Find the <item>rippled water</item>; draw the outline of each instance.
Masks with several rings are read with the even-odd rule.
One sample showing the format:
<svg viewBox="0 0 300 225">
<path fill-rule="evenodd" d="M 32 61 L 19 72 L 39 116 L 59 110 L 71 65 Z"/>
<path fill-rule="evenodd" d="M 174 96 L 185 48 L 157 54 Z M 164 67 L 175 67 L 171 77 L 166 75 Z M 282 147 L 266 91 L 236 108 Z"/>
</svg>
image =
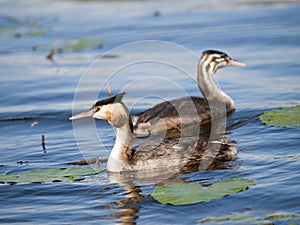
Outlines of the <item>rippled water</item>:
<svg viewBox="0 0 300 225">
<path fill-rule="evenodd" d="M 207 170 L 181 175 L 184 180 L 206 183 L 234 177 L 242 177 L 255 180 L 255 186 L 246 191 L 213 201 L 186 206 L 161 205 L 148 195 L 157 186 L 150 180 L 145 180 L 142 184 L 123 178 L 108 177 L 106 172 L 91 176 L 80 182 L 66 182 L 56 183 L 0 185 L 0 222 L 4 224 L 14 223 L 19 224 L 116 224 L 194 224 L 203 219 L 213 217 L 225 217 L 236 214 L 251 218 L 260 218 L 249 223 L 257 224 L 269 215 L 280 214 L 299 214 L 300 161 L 299 148 L 299 128 L 267 127 L 259 121 L 259 115 L 269 109 L 299 104 L 300 65 L 298 60 L 300 53 L 300 1 L 265 1 L 259 3 L 255 1 L 221 1 L 177 3 L 166 1 L 33 1 L 21 2 L 1 1 L 0 6 L 0 66 L 1 70 L 0 107 L 1 174 L 56 167 L 67 167 L 64 163 L 96 156 L 106 157 L 114 142 L 114 132 L 105 121 L 97 121 L 97 131 L 89 129 L 95 124 L 93 120 L 83 120 L 76 129 L 75 134 L 84 133 L 75 139 L 72 123 L 68 119 L 72 112 L 74 95 L 79 93 L 74 111 L 86 110 L 98 96 L 106 97 L 105 81 L 109 76 L 113 94 L 126 89 L 125 103 L 135 112 L 148 108 L 164 99 L 171 99 L 185 94 L 199 95 L 195 80 L 197 58 L 203 50 L 212 48 L 225 51 L 231 56 L 248 64 L 246 68 L 226 68 L 219 71 L 216 77 L 219 84 L 235 101 L 237 110 L 228 120 L 228 137 L 238 143 L 240 157 L 225 170 Z M 65 51 L 54 55 L 54 62 L 47 60 L 46 56 L 55 42 L 81 37 L 92 37 L 104 40 L 103 47 L 74 51 Z M 300 223 L 295 219 L 279 220 L 278 224 Z M 46 31 L 41 35 L 33 35 L 28 32 L 36 28 Z M 41 149 L 41 134 L 46 136 L 46 150 Z M 240 224 L 241 221 L 223 221 L 219 224 Z M 191 50 L 178 51 L 177 46 Z M 38 126 L 30 127 L 37 120 Z M 157 59 L 163 59 L 164 63 L 158 63 Z M 143 40 L 157 40 L 152 43 Z"/>
</svg>

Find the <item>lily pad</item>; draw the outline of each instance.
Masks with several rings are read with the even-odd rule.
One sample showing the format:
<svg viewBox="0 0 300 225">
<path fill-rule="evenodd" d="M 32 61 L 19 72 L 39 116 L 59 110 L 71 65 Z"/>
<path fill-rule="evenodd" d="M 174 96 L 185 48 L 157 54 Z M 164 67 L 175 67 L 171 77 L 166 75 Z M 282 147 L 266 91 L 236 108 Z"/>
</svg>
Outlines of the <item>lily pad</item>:
<svg viewBox="0 0 300 225">
<path fill-rule="evenodd" d="M 260 120 L 264 123 L 268 125 L 275 126 L 287 127 L 291 126 L 295 126 L 300 127 L 300 105 L 297 106 L 288 108 L 285 108 L 277 110 L 273 110 L 265 112 L 260 116 Z"/>
<path fill-rule="evenodd" d="M 44 30 L 40 29 L 36 29 L 34 30 L 29 30 L 20 34 L 22 36 L 42 36 L 46 35 L 47 32 Z"/>
<path fill-rule="evenodd" d="M 82 176 L 96 174 L 103 171 L 105 169 L 100 169 L 96 170 L 92 168 L 86 168 L 73 167 L 69 168 L 55 168 L 40 170 L 34 170 L 23 172 L 17 173 L 19 174 L 14 174 L 0 175 L 0 182 L 5 183 L 39 183 L 46 182 L 61 181 L 65 181 L 72 180 L 70 181 L 82 180 L 83 178 L 79 176 Z"/>
<path fill-rule="evenodd" d="M 25 26 L 29 27 L 38 28 L 40 27 L 40 25 L 37 21 L 32 18 L 29 17 L 29 18 L 22 19 L 10 16 L 5 16 L 4 19 L 7 23 L 14 25 L 21 26 Z"/>
<path fill-rule="evenodd" d="M 8 34 L 12 34 L 17 28 L 13 27 L 0 27 L 0 35 Z"/>
<path fill-rule="evenodd" d="M 3 35 L 14 35 L 14 37 L 19 38 L 25 36 L 44 36 L 47 32 L 41 28 L 41 26 L 37 21 L 32 18 L 18 18 L 9 16 L 6 16 L 2 17 L 4 23 L 0 28 L 0 34 Z"/>
<path fill-rule="evenodd" d="M 221 198 L 227 195 L 233 194 L 240 191 L 245 190 L 250 186 L 254 185 L 254 181 L 252 180 L 241 178 L 234 178 L 229 180 L 223 180 L 219 182 L 213 184 L 207 187 L 202 187 L 200 184 L 196 183 L 179 182 L 170 184 L 169 185 L 161 186 L 154 190 L 151 194 L 157 201 L 163 204 L 182 205 L 192 204 L 202 202 L 206 202 L 215 199 Z"/>
<path fill-rule="evenodd" d="M 96 38 L 78 38 L 76 39 L 68 39 L 62 42 L 62 43 L 58 49 L 60 52 L 65 50 L 68 51 L 78 51 L 85 50 L 94 49 L 102 47 L 103 43 L 103 40 Z"/>
</svg>

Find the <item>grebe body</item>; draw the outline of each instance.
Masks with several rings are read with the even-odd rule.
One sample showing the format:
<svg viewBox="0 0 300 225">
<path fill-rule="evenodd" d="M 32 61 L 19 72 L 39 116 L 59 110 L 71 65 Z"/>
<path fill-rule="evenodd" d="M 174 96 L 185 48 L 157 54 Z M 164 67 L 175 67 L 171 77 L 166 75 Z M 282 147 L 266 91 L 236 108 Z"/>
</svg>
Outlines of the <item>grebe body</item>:
<svg viewBox="0 0 300 225">
<path fill-rule="evenodd" d="M 106 120 L 116 129 L 116 139 L 112 150 L 108 158 L 107 169 L 110 172 L 135 171 L 161 169 L 165 168 L 183 166 L 190 161 L 200 160 L 204 157 L 214 157 L 215 159 L 228 161 L 236 159 L 237 152 L 235 142 L 230 142 L 225 140 L 216 144 L 215 148 L 217 152 L 211 152 L 206 147 L 209 143 L 198 136 L 182 137 L 165 137 L 160 143 L 150 144 L 145 143 L 133 148 L 133 128 L 131 119 L 127 108 L 122 101 L 122 99 L 125 93 L 121 93 L 113 97 L 98 101 L 94 105 L 89 111 L 70 117 L 70 120 L 85 118 L 89 117 Z M 206 154 L 209 152 L 214 154 Z"/>
<path fill-rule="evenodd" d="M 193 97 L 184 97 L 177 99 L 160 103 L 149 109 L 143 112 L 141 112 L 132 117 L 135 136 L 147 136 L 161 133 L 173 129 L 180 129 L 181 126 L 187 125 L 195 123 L 201 124 L 206 122 L 212 118 L 212 111 L 216 112 L 222 108 L 225 110 L 227 115 L 235 110 L 234 101 L 224 92 L 217 86 L 213 79 L 214 73 L 220 68 L 228 66 L 246 66 L 246 64 L 232 59 L 225 53 L 214 50 L 208 50 L 203 52 L 202 56 L 199 60 L 198 65 L 198 74 L 197 76 L 198 86 L 204 98 L 192 96 Z M 211 109 L 215 106 L 215 110 Z"/>
</svg>

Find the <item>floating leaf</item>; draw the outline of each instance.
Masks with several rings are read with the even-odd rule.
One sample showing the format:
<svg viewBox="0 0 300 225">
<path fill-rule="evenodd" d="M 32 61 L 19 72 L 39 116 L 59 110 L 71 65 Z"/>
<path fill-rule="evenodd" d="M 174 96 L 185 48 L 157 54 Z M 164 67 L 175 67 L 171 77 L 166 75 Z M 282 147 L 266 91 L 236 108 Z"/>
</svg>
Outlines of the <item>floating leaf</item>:
<svg viewBox="0 0 300 225">
<path fill-rule="evenodd" d="M 276 214 L 274 215 L 270 215 L 265 218 L 265 220 L 287 220 L 296 219 L 300 219 L 300 215 L 290 214 Z"/>
<path fill-rule="evenodd" d="M 35 28 L 39 28 L 40 26 L 40 24 L 32 18 L 20 19 L 15 17 L 9 16 L 5 16 L 4 19 L 6 22 L 14 25 L 22 26 L 26 26 Z"/>
<path fill-rule="evenodd" d="M 83 179 L 82 178 L 78 176 L 90 175 L 95 174 L 103 171 L 105 169 L 100 169 L 96 170 L 92 168 L 82 168 L 73 167 L 69 168 L 55 168 L 40 170 L 34 170 L 23 172 L 17 173 L 19 174 L 14 174 L 0 175 L 0 182 L 7 183 L 34 183 L 51 182 L 56 181 L 79 180 Z"/>
<path fill-rule="evenodd" d="M 212 217 L 204 219 L 197 221 L 197 223 L 213 223 L 217 222 L 232 221 L 240 221 L 247 222 L 246 224 L 248 223 L 257 221 L 257 218 L 248 218 L 243 215 L 236 214 L 238 215 L 234 215 L 226 217 Z"/>
<path fill-rule="evenodd" d="M 68 51 L 76 51 L 93 49 L 97 48 L 102 47 L 103 43 L 103 41 L 99 39 L 95 38 L 79 38 L 77 39 L 70 39 L 63 41 L 58 50 L 59 51 L 67 50 Z"/>
<path fill-rule="evenodd" d="M 24 32 L 19 35 L 23 36 L 44 36 L 47 32 L 45 30 L 39 29 L 37 30 L 31 30 Z"/>
<path fill-rule="evenodd" d="M 17 29 L 14 27 L 0 27 L 0 35 L 7 34 L 11 34 Z"/>
<path fill-rule="evenodd" d="M 23 36 L 42 36 L 46 34 L 46 31 L 42 29 L 41 28 L 40 24 L 32 18 L 19 18 L 8 16 L 4 16 L 3 19 L 4 24 L 1 26 L 0 30 L 0 34 L 6 34 L 13 35 L 13 33 L 16 38 L 19 38 Z"/>
<path fill-rule="evenodd" d="M 203 187 L 197 183 L 193 183 L 179 182 L 159 187 L 153 191 L 151 195 L 159 202 L 163 204 L 182 205 L 192 204 L 200 202 L 206 202 L 215 199 L 221 198 L 227 195 L 233 194 L 240 191 L 245 190 L 250 186 L 254 185 L 254 181 L 252 180 L 241 178 L 235 178 L 228 180 L 224 180 L 213 184 L 207 187 Z"/>
<path fill-rule="evenodd" d="M 288 108 L 285 108 L 277 110 L 273 110 L 265 112 L 265 113 L 260 116 L 260 120 L 264 123 L 268 125 L 275 126 L 280 126 L 284 127 L 295 126 L 300 127 L 300 105 L 297 106 Z"/>
</svg>

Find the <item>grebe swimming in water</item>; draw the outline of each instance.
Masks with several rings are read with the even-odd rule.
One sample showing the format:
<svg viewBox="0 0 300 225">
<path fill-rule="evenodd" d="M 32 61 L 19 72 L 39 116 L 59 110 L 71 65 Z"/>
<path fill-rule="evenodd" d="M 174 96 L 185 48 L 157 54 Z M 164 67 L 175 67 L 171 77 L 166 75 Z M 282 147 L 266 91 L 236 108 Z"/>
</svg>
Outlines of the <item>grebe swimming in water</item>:
<svg viewBox="0 0 300 225">
<path fill-rule="evenodd" d="M 107 169 L 110 172 L 133 171 L 137 171 L 153 169 L 160 169 L 168 167 L 183 166 L 190 160 L 194 161 L 200 159 L 205 152 L 209 153 L 209 151 L 206 147 L 208 143 L 202 140 L 198 137 L 180 137 L 176 139 L 170 138 L 166 138 L 161 142 L 153 146 L 153 145 L 142 144 L 135 148 L 132 147 L 133 143 L 132 122 L 127 108 L 122 101 L 122 99 L 125 93 L 121 93 L 113 97 L 96 102 L 90 110 L 70 117 L 70 120 L 92 117 L 98 119 L 107 120 L 116 130 L 116 138 L 114 146 L 108 158 Z M 222 161 L 227 161 L 236 159 L 237 153 L 235 142 L 223 141 L 217 143 L 218 147 L 217 152 L 210 152 L 211 154 L 206 154 Z"/>
<path fill-rule="evenodd" d="M 134 132 L 137 136 L 146 136 L 165 132 L 166 130 L 177 129 L 183 125 L 187 125 L 197 123 L 205 123 L 211 119 L 211 107 L 217 107 L 219 101 L 221 108 L 223 104 L 226 115 L 234 111 L 234 101 L 217 86 L 213 79 L 213 74 L 220 68 L 227 66 L 246 66 L 246 64 L 241 62 L 236 61 L 231 58 L 225 53 L 214 50 L 208 50 L 203 52 L 202 56 L 199 60 L 198 65 L 198 73 L 197 78 L 198 82 L 198 86 L 204 98 L 196 97 L 184 97 L 177 99 L 160 103 L 151 108 L 132 117 L 133 122 Z M 190 109 L 195 109 L 194 111 Z"/>
</svg>

